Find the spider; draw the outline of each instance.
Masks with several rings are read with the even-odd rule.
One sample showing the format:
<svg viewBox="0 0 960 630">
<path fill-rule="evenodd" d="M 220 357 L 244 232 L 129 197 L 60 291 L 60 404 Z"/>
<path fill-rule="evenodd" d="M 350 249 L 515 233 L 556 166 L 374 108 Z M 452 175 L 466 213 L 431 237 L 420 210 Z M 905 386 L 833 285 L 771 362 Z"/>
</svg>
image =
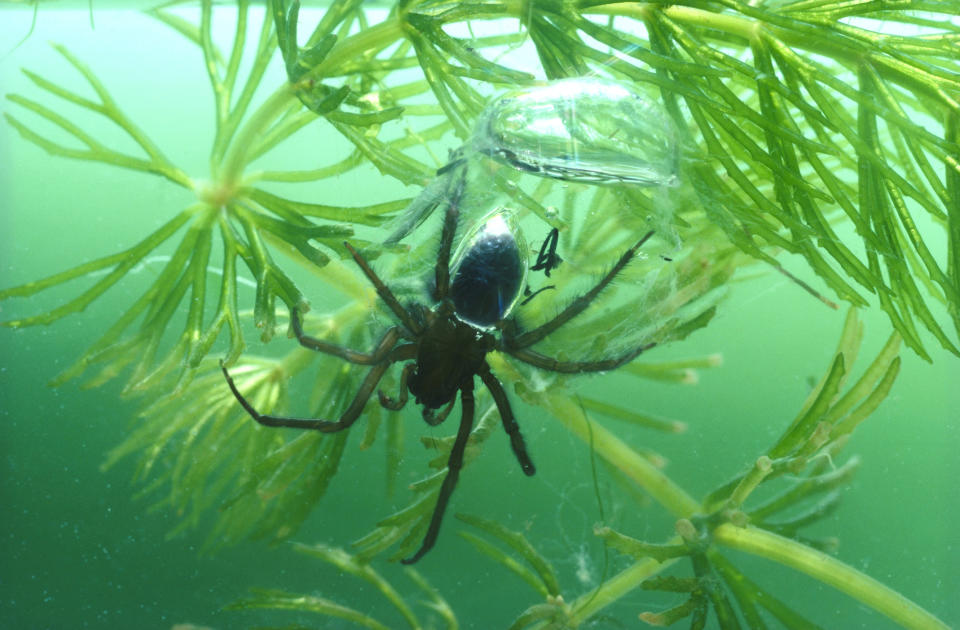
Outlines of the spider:
<svg viewBox="0 0 960 630">
<path fill-rule="evenodd" d="M 493 398 L 515 456 L 526 476 L 536 472 L 505 390 L 485 359 L 488 352 L 499 351 L 543 370 L 565 373 L 607 371 L 623 365 L 654 345 L 648 342 L 618 357 L 591 361 L 565 361 L 541 354 L 530 348 L 585 310 L 653 234 L 649 232 L 633 245 L 592 289 L 578 297 L 547 322 L 521 333 L 509 316 L 520 294 L 528 262 L 518 243 L 518 232 L 511 228 L 512 214 L 504 208 L 488 215 L 468 237 L 455 258 L 451 279 L 451 249 L 458 221 L 462 183 L 454 188 L 445 214 L 435 270 L 434 307 L 415 304 L 405 308 L 365 260 L 348 242 L 343 244 L 399 323 L 389 328 L 371 353 L 358 352 L 304 334 L 299 311 L 291 309 L 291 328 L 301 346 L 357 364 L 371 366 L 358 392 L 337 421 L 262 415 L 241 395 L 223 363 L 221 368 L 233 395 L 254 420 L 265 426 L 295 428 L 330 433 L 347 429 L 357 420 L 385 372 L 393 363 L 406 362 L 401 372 L 399 397 L 395 399 L 378 390 L 379 403 L 387 409 L 400 410 L 412 393 L 426 423 L 432 426 L 442 423 L 451 412 L 459 392 L 462 418 L 447 463 L 447 469 L 427 531 L 418 551 L 401 561 L 404 565 L 416 563 L 435 545 L 447 506 L 458 480 L 475 415 L 474 378 L 478 376 Z"/>
</svg>

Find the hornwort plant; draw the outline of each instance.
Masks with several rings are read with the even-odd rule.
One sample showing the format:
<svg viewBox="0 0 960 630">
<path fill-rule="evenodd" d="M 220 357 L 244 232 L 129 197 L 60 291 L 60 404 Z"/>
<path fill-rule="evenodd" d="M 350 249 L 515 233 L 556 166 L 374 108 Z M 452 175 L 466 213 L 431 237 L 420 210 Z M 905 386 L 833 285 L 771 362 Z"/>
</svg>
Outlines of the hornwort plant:
<svg viewBox="0 0 960 630">
<path fill-rule="evenodd" d="M 369 348 L 387 327 L 370 324 L 388 316 L 362 272 L 346 264 L 356 250 L 406 305 L 430 295 L 422 280 L 436 264 L 440 230 L 432 216 L 395 241 L 383 225 L 415 200 L 391 197 L 360 205 L 288 192 L 355 171 L 426 191 L 470 135 L 479 116 L 499 93 L 568 77 L 597 76 L 630 86 L 662 105 L 679 140 L 678 185 L 668 190 L 618 181 L 570 183 L 485 155 L 470 162 L 466 183 L 477 197 L 469 207 L 508 200 L 529 234 L 557 233 L 562 265 L 551 268 L 555 291 L 543 292 L 515 313 L 518 330 L 535 330 L 549 321 L 652 228 L 658 247 L 632 260 L 587 310 L 536 344 L 536 351 L 567 361 L 603 361 L 645 344 L 674 344 L 709 323 L 736 271 L 751 264 L 771 266 L 829 305 L 834 299 L 851 305 L 833 362 L 773 445 L 744 461 L 744 470 L 702 498 L 695 498 L 658 467 L 658 455 L 621 439 L 597 418 L 615 416 L 655 430 L 676 431 L 680 426 L 607 401 L 571 393 L 565 376 L 548 377 L 496 350 L 486 356 L 507 390 L 544 411 L 677 521 L 655 544 L 601 524 L 594 533 L 630 563 L 582 593 L 562 591 L 553 565 L 526 536 L 490 519 L 461 515 L 467 540 L 532 586 L 534 597 L 512 627 L 575 627 L 601 618 L 612 604 L 640 587 L 678 593 L 683 603 L 661 612 L 637 611 L 647 623 L 666 625 L 687 617 L 694 629 L 713 617 L 722 628 L 812 627 L 813 611 L 796 610 L 738 567 L 727 550 L 740 550 L 803 572 L 910 628 L 947 627 L 920 606 L 829 554 L 829 542 L 807 538 L 800 531 L 829 513 L 860 460 L 842 456 L 853 431 L 889 394 L 900 367 L 899 347 L 932 361 L 929 338 L 954 355 L 960 323 L 960 80 L 956 62 L 958 2 L 741 1 L 636 3 L 480 0 L 468 3 L 400 1 L 386 13 L 371 12 L 358 0 L 332 1 L 304 38 L 297 4 L 273 0 L 263 13 L 241 0 L 229 11 L 201 1 L 197 12 L 168 7 L 147 11 L 199 50 L 213 90 L 215 124 L 208 171 L 200 178 L 179 167 L 126 114 L 96 73 L 61 44 L 55 48 L 87 85 L 81 89 L 25 67 L 35 93 L 8 93 L 7 124 L 49 154 L 155 174 L 192 193 L 195 200 L 133 246 L 38 281 L 0 291 L 4 301 L 87 280 L 79 295 L 52 310 L 3 322 L 9 328 L 48 324 L 82 311 L 143 264 L 161 264 L 153 281 L 55 383 L 92 372 L 92 385 L 124 376 L 128 393 L 144 397 L 142 419 L 106 462 L 137 454 L 138 476 L 161 494 L 157 505 L 183 515 L 181 528 L 208 527 L 213 547 L 253 538 L 290 539 L 325 492 L 345 456 L 347 432 L 296 434 L 259 427 L 236 402 L 217 365 L 222 358 L 243 396 L 263 415 L 281 412 L 291 379 L 314 366 L 320 373 L 311 407 L 322 418 L 341 414 L 360 385 L 364 371 L 342 369 L 338 357 L 295 346 L 277 359 L 247 353 L 248 323 L 261 332 L 255 350 L 285 328 L 288 313 L 302 314 L 303 334 L 337 345 Z M 412 499 L 344 551 L 322 544 L 297 548 L 375 586 L 411 627 L 421 627 L 423 613 L 456 628 L 455 612 L 419 572 L 407 574 L 429 601 L 420 616 L 377 570 L 378 557 L 408 558 L 429 527 L 455 445 L 469 466 L 497 422 L 497 396 L 476 393 L 477 423 L 465 440 L 426 438 L 438 472 L 411 486 Z M 369 613 L 310 595 L 261 590 L 235 608 L 293 608 L 386 628 Z M 298 158 L 303 169 L 265 167 L 311 124 L 323 124 L 351 148 L 340 160 L 324 152 Z M 384 433 L 387 477 L 395 480 L 402 455 L 399 414 L 374 404 L 364 407 L 362 448 Z M 855 310 L 882 309 L 893 330 L 885 346 L 856 379 L 851 370 L 863 333 Z M 634 378 L 680 381 L 710 359 L 657 363 L 653 353 L 618 370 Z M 350 298 L 347 306 L 315 316 L 294 269 Z M 815 279 L 808 284 L 783 268 L 783 253 L 803 259 Z M 257 287 L 251 309 L 237 295 L 247 273 Z M 222 50 L 214 35 L 220 20 L 233 24 L 233 38 Z M 101 116 L 114 130 L 85 129 L 78 113 Z M 443 243 L 451 247 L 475 226 L 465 219 Z M 383 373 L 383 390 L 396 392 L 404 371 Z M 268 65 L 279 55 L 286 75 L 276 80 Z M 113 148 L 117 131 L 130 139 L 129 148 Z M 929 244 L 939 237 L 947 241 L 945 255 Z"/>
</svg>

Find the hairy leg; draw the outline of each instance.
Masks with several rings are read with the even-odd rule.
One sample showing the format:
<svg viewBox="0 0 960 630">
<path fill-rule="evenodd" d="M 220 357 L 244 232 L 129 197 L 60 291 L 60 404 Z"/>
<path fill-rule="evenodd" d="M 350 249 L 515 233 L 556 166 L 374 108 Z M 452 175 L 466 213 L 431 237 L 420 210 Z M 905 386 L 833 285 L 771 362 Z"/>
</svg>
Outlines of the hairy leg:
<svg viewBox="0 0 960 630">
<path fill-rule="evenodd" d="M 629 262 L 644 243 L 654 234 L 652 230 L 643 236 L 636 244 L 627 250 L 601 280 L 591 290 L 575 299 L 553 319 L 539 326 L 516 337 L 510 337 L 504 336 L 505 347 L 512 350 L 526 348 L 538 342 L 559 328 L 586 309 L 589 305 L 599 294 Z"/>
<path fill-rule="evenodd" d="M 535 468 L 527 452 L 524 440 L 504 389 L 499 381 L 491 371 L 488 365 L 485 364 L 479 373 L 481 379 L 491 394 L 497 407 L 504 428 L 510 439 L 513 451 L 525 474 L 531 476 L 535 474 Z"/>
<path fill-rule="evenodd" d="M 587 372 L 596 372 L 613 370 L 629 362 L 641 353 L 653 347 L 657 344 L 653 342 L 636 347 L 625 354 L 610 358 L 592 361 L 563 361 L 526 349 L 503 349 L 510 355 L 524 362 L 548 371 L 572 374 Z"/>
<path fill-rule="evenodd" d="M 348 428 L 356 421 L 383 375 L 392 363 L 383 362 L 370 369 L 361 386 L 350 405 L 337 421 L 318 419 L 307 419 L 267 415 L 260 414 L 240 393 L 222 360 L 220 365 L 225 378 L 233 394 L 241 405 L 255 421 L 265 426 L 295 428 L 307 430 L 315 430 L 327 433 L 335 432 Z"/>
<path fill-rule="evenodd" d="M 305 334 L 302 327 L 300 312 L 295 308 L 290 311 L 292 329 L 298 341 L 303 347 L 323 353 L 335 356 L 352 363 L 366 365 L 371 365 L 379 363 L 385 359 L 401 336 L 400 328 L 395 326 L 388 329 L 375 348 L 373 352 L 365 353 L 335 345 Z"/>
<path fill-rule="evenodd" d="M 405 565 L 413 564 L 425 555 L 435 544 L 447 505 L 457 483 L 462 466 L 465 450 L 472 427 L 475 407 L 473 388 L 473 381 L 471 376 L 461 388 L 462 416 L 457 435 L 448 460 L 447 469 L 447 474 L 442 483 L 428 529 L 420 548 L 415 554 L 401 561 Z"/>
</svg>

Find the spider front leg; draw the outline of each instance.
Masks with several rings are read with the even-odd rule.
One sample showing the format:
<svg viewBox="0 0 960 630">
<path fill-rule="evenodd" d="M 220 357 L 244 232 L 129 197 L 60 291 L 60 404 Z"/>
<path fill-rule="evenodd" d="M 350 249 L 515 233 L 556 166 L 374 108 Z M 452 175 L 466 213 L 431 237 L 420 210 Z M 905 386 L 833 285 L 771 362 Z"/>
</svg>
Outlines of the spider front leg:
<svg viewBox="0 0 960 630">
<path fill-rule="evenodd" d="M 526 348 L 540 341 L 585 310 L 589 305 L 600 293 L 630 261 L 645 242 L 654 235 L 654 231 L 649 231 L 633 246 L 627 250 L 601 280 L 591 290 L 575 299 L 553 319 L 531 330 L 516 337 L 507 336 L 505 330 L 503 340 L 505 348 L 509 351 Z"/>
<path fill-rule="evenodd" d="M 450 285 L 450 272 L 449 265 L 452 247 L 459 217 L 459 205 L 464 190 L 466 178 L 466 168 L 459 173 L 459 178 L 454 184 L 453 190 L 445 212 L 437 261 L 435 268 L 435 285 L 434 300 L 441 301 L 446 299 L 449 293 Z"/>
<path fill-rule="evenodd" d="M 538 353 L 528 349 L 510 349 L 504 350 L 510 355 L 524 362 L 544 370 L 568 374 L 573 374 L 587 372 L 596 372 L 613 370 L 631 361 L 645 351 L 655 346 L 655 341 L 639 346 L 617 357 L 590 361 L 564 361 Z"/>
<path fill-rule="evenodd" d="M 422 334 L 423 328 L 402 305 L 359 252 L 354 249 L 350 243 L 345 241 L 344 245 L 364 274 L 374 287 L 381 299 L 410 333 L 416 336 Z"/>
<path fill-rule="evenodd" d="M 435 544 L 447 505 L 457 483 L 462 466 L 467 443 L 472 429 L 475 407 L 473 377 L 466 378 L 460 389 L 462 408 L 462 417 L 456 438 L 448 459 L 447 474 L 442 483 L 428 529 L 420 548 L 414 555 L 400 561 L 407 565 L 415 563 L 427 553 Z"/>
</svg>

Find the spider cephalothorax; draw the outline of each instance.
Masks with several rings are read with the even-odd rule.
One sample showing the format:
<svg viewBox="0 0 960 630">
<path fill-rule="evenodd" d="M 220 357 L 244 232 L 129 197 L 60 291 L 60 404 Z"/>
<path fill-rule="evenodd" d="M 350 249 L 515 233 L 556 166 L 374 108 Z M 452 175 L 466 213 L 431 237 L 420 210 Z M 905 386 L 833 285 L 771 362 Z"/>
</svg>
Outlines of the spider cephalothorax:
<svg viewBox="0 0 960 630">
<path fill-rule="evenodd" d="M 494 338 L 491 334 L 481 331 L 457 319 L 447 303 L 435 312 L 428 312 L 427 324 L 418 345 L 418 351 L 414 370 L 408 379 L 408 387 L 416 402 L 431 410 L 451 402 L 465 379 L 471 379 L 480 372 L 487 353 L 494 349 Z"/>
<path fill-rule="evenodd" d="M 432 426 L 443 422 L 451 412 L 459 392 L 462 408 L 461 419 L 429 527 L 418 552 L 402 561 L 407 565 L 420 559 L 435 544 L 445 510 L 457 482 L 474 419 L 474 376 L 478 376 L 493 398 L 514 453 L 525 474 L 532 476 L 535 472 L 505 390 L 486 362 L 488 352 L 499 351 L 544 370 L 569 373 L 611 370 L 629 361 L 654 344 L 641 345 L 618 357 L 594 361 L 562 361 L 529 349 L 585 309 L 626 265 L 652 232 L 628 249 L 595 287 L 569 304 L 556 317 L 536 328 L 519 334 L 508 317 L 522 294 L 527 270 L 526 251 L 512 213 L 502 208 L 488 214 L 467 234 L 455 255 L 451 256 L 463 183 L 455 185 L 446 209 L 435 271 L 434 308 L 417 305 L 405 308 L 364 259 L 348 242 L 345 246 L 399 323 L 388 329 L 372 353 L 358 352 L 305 335 L 298 311 L 291 311 L 291 326 L 301 346 L 340 357 L 352 363 L 371 366 L 356 396 L 337 421 L 261 415 L 239 392 L 225 367 L 222 371 L 236 399 L 257 422 L 267 426 L 334 432 L 348 428 L 359 416 L 390 365 L 404 361 L 398 399 L 378 391 L 380 405 L 395 410 L 404 407 L 410 393 L 423 408 L 423 419 Z"/>
</svg>

